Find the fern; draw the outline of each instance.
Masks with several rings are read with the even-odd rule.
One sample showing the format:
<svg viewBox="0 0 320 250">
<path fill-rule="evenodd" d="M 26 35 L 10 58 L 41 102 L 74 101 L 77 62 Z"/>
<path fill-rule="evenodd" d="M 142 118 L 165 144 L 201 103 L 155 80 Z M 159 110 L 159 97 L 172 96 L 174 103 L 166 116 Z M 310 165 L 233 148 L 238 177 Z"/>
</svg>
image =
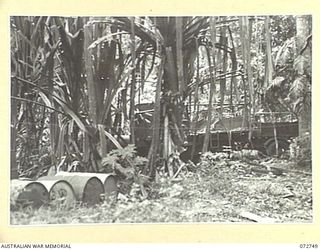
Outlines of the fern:
<svg viewBox="0 0 320 250">
<path fill-rule="evenodd" d="M 118 149 L 115 149 L 108 153 L 107 156 L 102 159 L 101 163 L 105 171 L 109 172 L 113 171 L 123 173 L 121 174 L 127 175 L 130 171 L 130 176 L 133 173 L 139 173 L 143 167 L 148 162 L 147 158 L 136 156 L 136 149 L 134 145 L 130 143 L 127 147 Z"/>
<path fill-rule="evenodd" d="M 282 85 L 285 79 L 284 77 L 275 77 L 277 78 L 273 79 L 271 83 L 268 87 L 268 89 L 277 88 L 275 87 L 281 88 Z"/>
<path fill-rule="evenodd" d="M 121 166 L 119 162 L 118 161 L 118 157 L 116 155 L 108 154 L 107 156 L 103 158 L 101 162 L 102 166 L 105 170 L 107 172 L 111 172 L 115 171 L 116 168 L 120 166 Z"/>
<path fill-rule="evenodd" d="M 113 150 L 108 154 L 113 155 L 114 155 L 120 158 L 121 159 L 127 159 L 134 158 L 136 154 L 136 149 L 135 145 L 131 144 L 130 144 L 124 148 L 115 149 Z"/>
</svg>

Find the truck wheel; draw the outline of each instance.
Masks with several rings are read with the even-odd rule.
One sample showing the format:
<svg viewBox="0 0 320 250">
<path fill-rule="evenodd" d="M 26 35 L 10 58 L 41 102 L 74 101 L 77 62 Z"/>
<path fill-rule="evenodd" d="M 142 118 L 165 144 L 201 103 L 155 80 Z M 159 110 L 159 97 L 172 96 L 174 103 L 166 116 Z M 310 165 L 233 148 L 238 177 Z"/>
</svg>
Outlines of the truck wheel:
<svg viewBox="0 0 320 250">
<path fill-rule="evenodd" d="M 266 152 L 268 156 L 272 156 L 277 155 L 276 152 L 276 143 L 275 141 L 271 141 L 267 146 L 266 148 Z M 286 141 L 278 140 L 278 156 L 279 156 L 284 153 L 285 150 L 287 150 L 289 145 L 288 144 Z"/>
</svg>

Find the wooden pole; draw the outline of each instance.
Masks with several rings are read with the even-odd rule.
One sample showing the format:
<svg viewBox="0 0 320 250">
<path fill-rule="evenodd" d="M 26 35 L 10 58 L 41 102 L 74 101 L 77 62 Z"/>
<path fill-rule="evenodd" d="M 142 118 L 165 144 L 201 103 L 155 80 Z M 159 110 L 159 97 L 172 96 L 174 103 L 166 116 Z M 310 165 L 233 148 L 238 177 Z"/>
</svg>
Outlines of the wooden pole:
<svg viewBox="0 0 320 250">
<path fill-rule="evenodd" d="M 175 18 L 176 22 L 176 39 L 177 63 L 177 67 L 179 90 L 181 96 L 183 95 L 185 88 L 184 74 L 183 67 L 183 29 L 182 31 L 183 26 L 182 17 L 177 17 Z"/>
<path fill-rule="evenodd" d="M 199 48 L 198 39 L 196 38 L 197 57 L 196 62 L 197 62 L 196 75 L 196 84 L 194 94 L 194 101 L 193 114 L 193 118 L 191 130 L 193 133 L 193 138 L 191 154 L 191 160 L 193 160 L 196 148 L 196 143 L 197 129 L 197 123 L 199 116 L 199 107 L 198 102 L 199 96 L 199 92 L 200 72 L 200 67 Z"/>
<path fill-rule="evenodd" d="M 135 26 L 134 21 L 135 21 L 134 17 L 132 17 L 130 18 L 131 24 L 131 32 L 130 36 L 131 40 L 131 48 L 132 66 L 133 70 L 132 71 L 131 85 L 130 98 L 130 121 L 131 135 L 130 139 L 131 143 L 135 144 L 135 111 L 134 113 L 135 105 L 135 95 L 136 89 L 135 91 L 136 79 L 136 75 L 135 77 L 136 71 L 135 65 L 136 57 L 136 53 L 135 48 L 136 50 L 135 37 Z"/>
<path fill-rule="evenodd" d="M 215 58 L 215 52 L 216 32 L 216 21 L 215 17 L 211 17 L 210 20 L 210 29 L 212 44 L 212 55 L 213 61 L 212 66 L 210 60 L 210 55 L 208 55 L 209 66 L 210 70 L 210 86 L 209 101 L 209 105 L 207 113 L 207 120 L 206 129 L 203 146 L 202 151 L 203 153 L 207 151 L 208 151 L 209 147 L 210 135 L 210 131 L 212 116 L 212 103 L 215 101 L 211 100 L 214 98 L 216 90 L 215 89 L 215 71 L 216 67 Z"/>
</svg>

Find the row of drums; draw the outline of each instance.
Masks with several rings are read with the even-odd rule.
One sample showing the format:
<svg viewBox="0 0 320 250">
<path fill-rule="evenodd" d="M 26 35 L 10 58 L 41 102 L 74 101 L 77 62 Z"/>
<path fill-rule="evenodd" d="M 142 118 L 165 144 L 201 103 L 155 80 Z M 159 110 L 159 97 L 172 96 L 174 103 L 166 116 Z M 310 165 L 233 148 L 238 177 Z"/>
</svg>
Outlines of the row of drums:
<svg viewBox="0 0 320 250">
<path fill-rule="evenodd" d="M 87 173 L 79 172 L 59 172 L 54 176 L 44 176 L 35 181 L 23 180 L 11 180 L 11 199 L 16 204 L 20 206 L 30 206 L 35 209 L 40 207 L 45 204 L 56 205 L 60 207 L 68 208 L 73 206 L 77 203 L 82 203 L 91 206 L 107 200 L 112 197 L 116 197 L 118 193 L 117 184 L 117 177 L 113 174 Z"/>
</svg>

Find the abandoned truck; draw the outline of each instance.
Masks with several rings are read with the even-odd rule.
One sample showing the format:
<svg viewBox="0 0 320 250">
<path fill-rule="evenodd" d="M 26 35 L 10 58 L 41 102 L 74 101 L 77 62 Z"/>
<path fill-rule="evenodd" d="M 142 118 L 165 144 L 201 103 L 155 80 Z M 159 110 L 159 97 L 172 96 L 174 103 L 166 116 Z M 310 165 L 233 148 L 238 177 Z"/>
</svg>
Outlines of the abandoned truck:
<svg viewBox="0 0 320 250">
<path fill-rule="evenodd" d="M 290 140 L 298 136 L 298 121 L 296 120 L 285 121 L 280 119 L 277 121 L 265 120 L 265 116 L 270 116 L 270 114 L 265 113 L 257 115 L 255 121 L 251 125 L 251 129 L 249 128 L 250 124 L 243 121 L 243 117 L 235 117 L 219 119 L 216 124 L 215 130 L 210 131 L 210 136 L 209 147 L 212 152 L 231 150 L 240 150 L 244 148 L 251 149 L 256 149 L 269 156 L 280 155 L 289 148 Z M 184 158 L 192 154 L 192 147 L 196 149 L 194 153 L 197 154 L 201 151 L 205 135 L 205 131 L 200 131 L 196 135 L 192 134 L 187 136 L 187 149 L 181 156 Z M 194 141 L 197 145 L 193 146 Z"/>
<path fill-rule="evenodd" d="M 260 112 L 255 115 L 250 123 L 241 116 L 225 116 L 221 118 L 216 118 L 213 122 L 210 131 L 209 149 L 213 152 L 229 150 L 240 150 L 244 148 L 251 149 L 256 149 L 269 156 L 280 155 L 289 148 L 290 140 L 298 136 L 298 121 L 295 115 L 291 113 L 285 112 L 278 113 Z M 153 110 L 147 105 L 141 106 L 139 110 L 136 114 L 136 127 L 135 131 L 138 154 L 146 156 L 152 140 L 152 118 Z M 205 122 L 198 121 L 197 130 L 193 131 L 188 127 L 182 129 L 185 136 L 185 141 L 184 145 L 185 151 L 180 155 L 183 160 L 193 159 L 197 160 L 201 151 L 205 135 Z"/>
</svg>

